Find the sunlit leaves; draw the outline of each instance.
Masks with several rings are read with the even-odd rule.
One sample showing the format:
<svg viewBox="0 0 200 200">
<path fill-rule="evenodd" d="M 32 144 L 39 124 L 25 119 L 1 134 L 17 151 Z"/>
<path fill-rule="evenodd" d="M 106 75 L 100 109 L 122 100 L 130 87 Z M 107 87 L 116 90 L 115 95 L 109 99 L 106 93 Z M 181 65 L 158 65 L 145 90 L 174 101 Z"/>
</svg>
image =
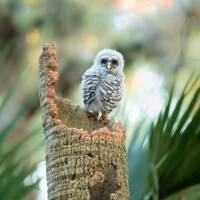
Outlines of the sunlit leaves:
<svg viewBox="0 0 200 200">
<path fill-rule="evenodd" d="M 170 91 L 168 100 L 163 110 L 159 115 L 155 123 L 152 122 L 149 129 L 145 131 L 140 129 L 142 128 L 142 124 L 133 132 L 137 137 L 134 136 L 130 145 L 129 146 L 129 151 L 128 155 L 129 159 L 129 181 L 130 191 L 132 199 L 162 199 L 169 196 L 174 193 L 181 191 L 189 187 L 200 183 L 200 124 L 200 88 L 197 84 L 199 80 L 199 76 L 194 80 L 192 79 L 188 81 L 176 102 L 174 106 L 175 97 L 176 97 L 174 86 Z M 148 145 L 142 145 L 134 151 L 137 141 L 138 135 L 144 135 L 144 131 L 148 136 L 149 140 Z M 146 188 L 143 194 L 138 194 L 134 189 Z M 141 154 L 142 150 L 146 152 L 145 157 L 149 159 L 141 159 L 145 156 Z M 147 176 L 143 177 L 144 173 Z"/>
</svg>

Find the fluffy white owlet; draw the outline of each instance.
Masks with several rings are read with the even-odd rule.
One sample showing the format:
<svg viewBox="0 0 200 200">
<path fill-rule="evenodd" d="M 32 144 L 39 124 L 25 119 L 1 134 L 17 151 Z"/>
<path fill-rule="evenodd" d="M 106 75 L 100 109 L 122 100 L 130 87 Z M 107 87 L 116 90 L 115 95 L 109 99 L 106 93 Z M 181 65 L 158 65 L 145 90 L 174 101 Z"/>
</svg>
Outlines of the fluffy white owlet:
<svg viewBox="0 0 200 200">
<path fill-rule="evenodd" d="M 123 67 L 124 69 L 124 59 L 121 53 L 111 49 L 103 49 L 97 54 L 93 64 L 90 68 L 85 71 L 82 77 L 81 86 L 81 91 L 84 105 L 87 111 L 93 113 L 98 113 L 98 118 L 103 114 L 107 114 L 117 107 L 118 104 L 122 97 L 124 78 Z"/>
</svg>

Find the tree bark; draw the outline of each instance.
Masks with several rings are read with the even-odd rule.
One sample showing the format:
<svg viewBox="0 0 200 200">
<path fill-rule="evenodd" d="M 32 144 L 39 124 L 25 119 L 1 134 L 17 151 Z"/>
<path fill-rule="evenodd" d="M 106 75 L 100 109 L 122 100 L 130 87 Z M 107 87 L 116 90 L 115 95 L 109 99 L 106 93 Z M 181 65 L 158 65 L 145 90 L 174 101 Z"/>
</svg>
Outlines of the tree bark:
<svg viewBox="0 0 200 200">
<path fill-rule="evenodd" d="M 119 123 L 109 120 L 98 121 L 93 117 L 88 115 L 83 109 L 78 106 L 73 105 L 70 101 L 56 96 L 55 91 L 55 85 L 58 79 L 58 75 L 56 71 L 57 67 L 57 61 L 55 47 L 52 43 L 43 47 L 43 51 L 40 57 L 39 76 L 39 92 L 43 126 L 45 138 L 46 154 L 46 173 L 48 189 L 48 200 L 66 200 L 70 199 L 85 200 L 127 200 L 129 197 L 127 171 L 127 158 L 125 148 L 125 132 L 123 126 Z"/>
</svg>

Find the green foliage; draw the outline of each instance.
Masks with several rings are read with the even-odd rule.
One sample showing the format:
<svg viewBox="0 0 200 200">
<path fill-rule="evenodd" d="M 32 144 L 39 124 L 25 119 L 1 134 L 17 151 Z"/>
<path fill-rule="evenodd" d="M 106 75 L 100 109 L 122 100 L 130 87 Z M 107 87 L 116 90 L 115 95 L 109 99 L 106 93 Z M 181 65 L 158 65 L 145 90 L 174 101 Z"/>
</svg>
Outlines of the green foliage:
<svg viewBox="0 0 200 200">
<path fill-rule="evenodd" d="M 199 101 L 200 87 L 198 86 L 193 95 L 188 105 L 184 106 L 187 100 L 187 96 L 191 95 L 192 89 L 199 80 L 199 76 L 196 80 L 188 82 L 182 92 L 175 105 L 173 107 L 174 93 L 173 87 L 170 92 L 169 99 L 164 109 L 160 114 L 156 122 L 151 124 L 149 130 L 144 133 L 141 129 L 142 125 L 137 128 L 128 149 L 129 167 L 129 183 L 131 195 L 131 199 L 162 199 L 169 196 L 174 193 L 185 190 L 187 188 L 200 183 L 200 161 L 199 157 L 200 153 L 200 112 Z M 143 140 L 138 141 L 139 135 L 143 135 Z M 140 143 L 138 148 L 138 142 Z"/>
<path fill-rule="evenodd" d="M 35 137 L 35 133 L 39 132 L 41 128 L 36 128 L 30 131 L 24 138 L 19 140 L 16 144 L 6 146 L 5 137 L 11 134 L 13 125 L 12 126 L 13 120 L 7 126 L 6 132 L 4 128 L 3 137 L 2 136 L 2 131 L 0 134 L 0 142 L 1 146 L 0 157 L 0 195 L 2 199 L 7 200 L 13 199 L 18 200 L 23 199 L 34 189 L 35 189 L 38 184 L 39 180 L 26 184 L 24 180 L 32 175 L 36 168 L 36 162 L 31 161 L 31 156 L 40 149 L 41 145 L 37 142 L 33 143 L 31 147 L 29 143 L 32 141 L 37 141 Z M 16 121 L 17 116 L 16 116 L 14 121 Z"/>
<path fill-rule="evenodd" d="M 146 189 L 147 185 L 147 180 L 146 180 L 148 169 L 148 150 L 146 147 L 146 143 L 148 135 L 148 132 L 142 131 L 141 130 L 141 129 L 145 130 L 140 123 L 139 123 L 133 132 L 134 132 L 132 139 L 131 137 L 131 142 L 128 147 L 128 169 L 129 187 L 130 195 L 131 199 L 141 199 Z M 128 126 L 129 125 L 127 121 L 126 126 Z"/>
<path fill-rule="evenodd" d="M 23 199 L 31 192 L 37 187 L 39 180 L 31 181 L 25 181 L 31 177 L 31 176 L 36 169 L 36 165 L 38 161 L 33 159 L 34 154 L 41 150 L 41 143 L 37 136 L 41 131 L 41 126 L 36 126 L 32 128 L 31 123 L 25 122 L 28 121 L 27 115 L 29 115 L 30 111 L 37 101 L 38 97 L 36 92 L 29 97 L 23 101 L 22 105 L 18 107 L 15 114 L 1 127 L 0 132 L 0 195 L 1 199 L 6 200 L 19 200 Z M 2 96 L 0 107 L 0 118 L 2 119 L 6 118 L 7 114 L 6 110 L 8 109 L 10 101 L 11 101 L 15 98 L 15 94 L 19 91 L 23 83 L 21 79 L 21 76 L 25 68 L 22 68 L 18 74 L 17 78 L 11 86 L 1 94 Z M 34 122 L 34 115 L 28 119 Z M 2 82 L 5 77 L 1 77 L 0 82 Z M 22 126 L 24 130 L 20 130 L 19 126 Z M 13 141 L 12 137 L 16 138 Z"/>
<path fill-rule="evenodd" d="M 182 199 L 180 198 L 184 196 L 184 198 L 189 200 L 192 199 L 190 200 L 195 200 L 199 199 L 200 195 L 200 184 L 196 185 L 195 185 L 186 189 L 183 191 L 182 192 L 173 194 L 166 198 L 164 199 L 167 200 L 173 200 Z"/>
<path fill-rule="evenodd" d="M 27 150 L 26 146 L 28 142 L 36 131 L 39 131 L 37 130 L 32 131 L 34 132 L 27 134 L 29 135 L 22 140 L 21 140 L 16 144 L 9 147 L 5 150 L 2 150 L 0 154 L 0 180 L 1 178 L 0 185 L 0 195 L 2 199 L 7 200 L 14 199 L 18 200 L 23 199 L 38 185 L 39 180 L 36 181 L 28 184 L 25 184 L 25 179 L 31 175 L 35 170 L 36 166 L 36 164 L 31 164 L 30 161 L 30 155 L 32 155 L 32 153 L 36 151 L 36 149 L 32 149 L 28 151 Z"/>
</svg>

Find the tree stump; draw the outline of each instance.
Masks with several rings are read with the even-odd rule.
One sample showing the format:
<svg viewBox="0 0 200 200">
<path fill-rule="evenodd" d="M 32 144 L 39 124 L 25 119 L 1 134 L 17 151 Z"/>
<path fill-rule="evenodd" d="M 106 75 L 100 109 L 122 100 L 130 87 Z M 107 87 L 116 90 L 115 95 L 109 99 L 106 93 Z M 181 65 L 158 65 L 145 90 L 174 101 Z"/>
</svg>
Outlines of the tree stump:
<svg viewBox="0 0 200 200">
<path fill-rule="evenodd" d="M 95 117 L 88 116 L 84 110 L 78 106 L 74 105 L 68 100 L 56 96 L 55 91 L 55 85 L 58 79 L 57 68 L 58 64 L 56 56 L 55 44 L 48 44 L 43 47 L 43 51 L 40 57 L 39 72 L 39 92 L 43 126 L 45 138 L 46 162 L 46 172 L 48 191 L 48 199 L 51 200 L 100 200 L 128 200 L 129 196 L 128 188 L 127 167 L 127 158 L 125 148 L 125 131 L 122 125 L 109 120 L 98 121 Z"/>
</svg>

